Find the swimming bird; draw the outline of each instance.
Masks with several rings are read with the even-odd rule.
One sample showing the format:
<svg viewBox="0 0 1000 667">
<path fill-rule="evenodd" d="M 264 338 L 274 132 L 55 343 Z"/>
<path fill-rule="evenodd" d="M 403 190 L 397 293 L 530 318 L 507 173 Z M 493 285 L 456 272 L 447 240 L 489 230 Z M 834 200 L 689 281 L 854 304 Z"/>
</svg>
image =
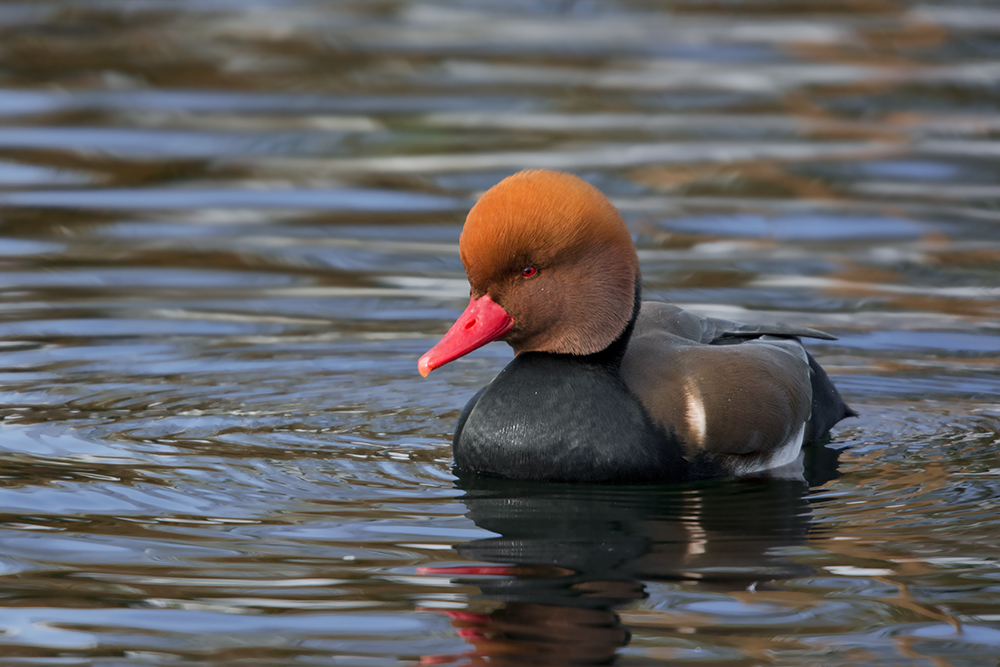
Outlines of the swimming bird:
<svg viewBox="0 0 1000 667">
<path fill-rule="evenodd" d="M 854 415 L 822 368 L 801 344 L 800 338 L 834 339 L 814 329 L 781 325 L 751 325 L 698 316 L 670 304 L 642 301 L 639 261 L 630 233 L 619 212 L 599 190 L 572 174 L 531 169 L 512 175 L 488 190 L 469 211 L 460 239 L 460 253 L 471 287 L 469 305 L 443 338 L 418 360 L 421 376 L 494 340 L 506 341 L 516 357 L 485 387 L 473 396 L 460 415 L 453 442 L 454 465 L 461 470 L 513 479 L 594 483 L 663 483 L 715 477 L 751 475 L 793 464 L 804 445 L 821 440 L 840 419 Z"/>
</svg>

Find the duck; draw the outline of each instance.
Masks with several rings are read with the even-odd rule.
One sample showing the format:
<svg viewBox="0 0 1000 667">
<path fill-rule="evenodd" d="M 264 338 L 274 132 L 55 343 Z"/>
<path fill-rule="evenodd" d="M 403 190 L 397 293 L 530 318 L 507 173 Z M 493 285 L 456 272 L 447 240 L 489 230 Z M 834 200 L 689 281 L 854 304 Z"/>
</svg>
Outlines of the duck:
<svg viewBox="0 0 1000 667">
<path fill-rule="evenodd" d="M 824 441 L 835 424 L 856 413 L 849 408 L 824 370 L 804 347 L 801 338 L 836 339 L 823 331 L 781 324 L 753 325 L 701 316 L 667 303 L 643 301 L 639 259 L 629 230 L 618 210 L 601 191 L 575 175 L 547 170 L 525 170 L 505 178 L 485 192 L 469 211 L 459 239 L 460 256 L 471 288 L 468 306 L 439 342 L 418 359 L 418 371 L 422 376 L 493 341 L 504 341 L 513 349 L 514 358 L 466 404 L 459 416 L 452 445 L 455 468 L 468 473 L 519 480 L 605 484 L 655 484 L 764 474 L 793 465 L 805 446 Z"/>
</svg>

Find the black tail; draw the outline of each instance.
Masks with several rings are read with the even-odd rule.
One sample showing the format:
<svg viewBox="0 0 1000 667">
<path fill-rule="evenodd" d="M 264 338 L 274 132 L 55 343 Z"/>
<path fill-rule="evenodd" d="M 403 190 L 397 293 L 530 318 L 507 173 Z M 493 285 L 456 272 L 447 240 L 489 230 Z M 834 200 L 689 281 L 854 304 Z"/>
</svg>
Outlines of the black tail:
<svg viewBox="0 0 1000 667">
<path fill-rule="evenodd" d="M 812 370 L 812 414 L 807 426 L 804 442 L 808 443 L 816 441 L 824 437 L 835 424 L 847 417 L 857 417 L 858 413 L 846 405 L 835 386 L 824 370 L 812 356 L 807 353 L 809 364 Z"/>
</svg>

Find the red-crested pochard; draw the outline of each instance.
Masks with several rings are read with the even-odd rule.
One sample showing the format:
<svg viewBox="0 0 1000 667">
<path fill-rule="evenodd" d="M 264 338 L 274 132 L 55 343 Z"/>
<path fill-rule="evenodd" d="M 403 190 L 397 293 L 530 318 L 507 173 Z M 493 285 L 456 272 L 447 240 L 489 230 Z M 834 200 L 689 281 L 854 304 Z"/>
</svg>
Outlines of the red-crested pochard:
<svg viewBox="0 0 1000 667">
<path fill-rule="evenodd" d="M 455 466 L 472 472 L 517 479 L 574 482 L 654 483 L 757 473 L 794 463 L 803 445 L 819 440 L 840 420 L 853 414 L 821 367 L 803 348 L 799 337 L 834 338 L 817 330 L 779 325 L 749 325 L 697 316 L 669 304 L 642 301 L 639 262 L 631 237 L 619 212 L 599 190 L 571 174 L 537 170 L 511 175 L 487 191 L 470 211 L 460 238 L 460 253 L 471 287 L 470 304 L 440 342 L 420 358 L 418 368 L 422 375 L 496 339 L 509 343 L 517 356 L 469 401 L 460 416 L 453 443 Z"/>
</svg>

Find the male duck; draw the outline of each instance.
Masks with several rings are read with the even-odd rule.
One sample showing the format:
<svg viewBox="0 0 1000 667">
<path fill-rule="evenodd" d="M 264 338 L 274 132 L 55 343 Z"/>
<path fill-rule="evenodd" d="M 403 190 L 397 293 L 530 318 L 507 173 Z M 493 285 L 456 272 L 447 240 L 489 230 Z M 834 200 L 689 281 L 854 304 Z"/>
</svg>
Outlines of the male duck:
<svg viewBox="0 0 1000 667">
<path fill-rule="evenodd" d="M 798 337 L 834 338 L 817 330 L 779 325 L 749 325 L 697 316 L 672 305 L 642 301 L 638 256 L 622 216 L 599 190 L 573 175 L 539 170 L 513 174 L 486 192 L 470 211 L 460 238 L 460 252 L 471 286 L 470 304 L 440 342 L 418 360 L 422 375 L 493 340 L 504 340 L 517 356 L 465 406 L 452 443 L 457 468 L 514 479 L 604 483 L 654 483 L 759 473 L 795 462 L 803 445 L 819 440 L 841 419 L 854 415 L 819 364 L 804 349 Z"/>
</svg>

